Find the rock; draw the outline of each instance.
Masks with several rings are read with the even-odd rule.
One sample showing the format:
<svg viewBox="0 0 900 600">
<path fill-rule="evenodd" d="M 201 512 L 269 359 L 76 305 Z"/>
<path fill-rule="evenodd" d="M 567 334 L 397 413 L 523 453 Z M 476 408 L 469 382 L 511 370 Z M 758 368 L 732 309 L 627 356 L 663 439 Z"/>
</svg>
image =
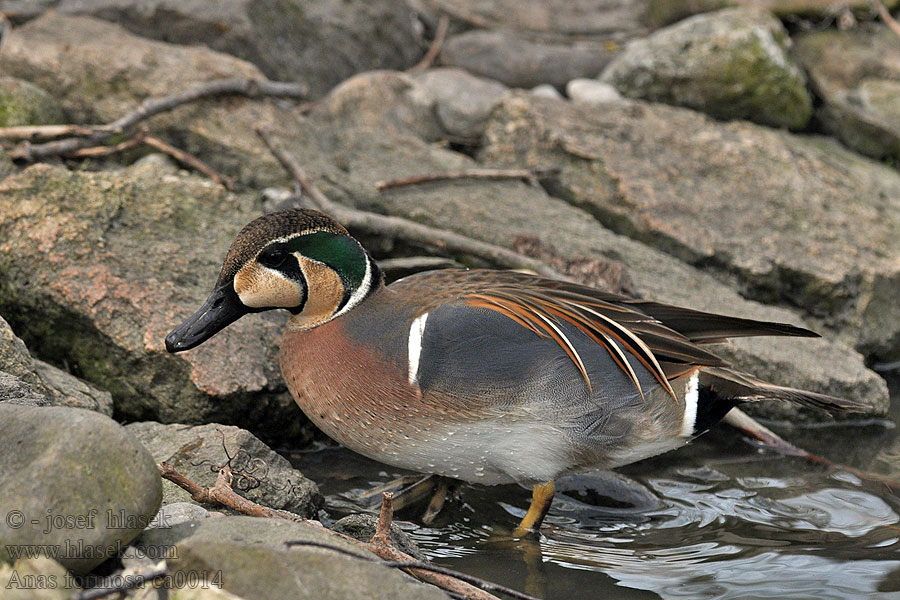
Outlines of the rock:
<svg viewBox="0 0 900 600">
<path fill-rule="evenodd" d="M 440 4 L 441 14 L 447 14 L 451 20 L 464 26 L 524 32 L 528 32 L 539 38 L 568 39 L 591 39 L 599 41 L 628 39 L 644 35 L 647 29 L 645 0 L 512 0 L 442 0 Z M 429 0 L 411 0 L 417 11 L 430 16 L 435 4 Z"/>
<path fill-rule="evenodd" d="M 156 515 L 148 526 L 148 529 L 155 528 L 169 528 L 182 523 L 210 518 L 211 513 L 203 507 L 192 502 L 173 502 L 162 506 Z M 166 490 L 164 485 L 164 499 Z"/>
<path fill-rule="evenodd" d="M 175 424 L 165 425 L 153 422 L 127 424 L 128 431 L 145 445 L 157 462 L 165 462 L 202 487 L 212 487 L 216 481 L 218 469 L 229 463 L 234 474 L 233 490 L 254 502 L 271 508 L 290 511 L 307 518 L 315 518 L 325 502 L 316 485 L 291 466 L 287 459 L 274 452 L 249 432 L 238 427 L 210 424 L 192 427 Z M 190 501 L 190 494 L 166 480 L 163 485 L 163 504 Z"/>
<path fill-rule="evenodd" d="M 34 558 L 20 558 L 11 565 L 0 563 L 0 596 L 5 600 L 69 600 L 78 589 L 73 578 L 62 565 L 50 558 L 41 556 Z"/>
<path fill-rule="evenodd" d="M 361 559 L 354 558 L 328 549 L 299 546 L 288 549 L 283 544 L 288 541 L 308 541 L 328 544 L 364 557 L 374 556 L 361 547 L 329 534 L 323 529 L 310 525 L 274 519 L 234 516 L 182 524 L 167 530 L 150 530 L 141 537 L 161 548 L 173 543 L 172 557 L 167 561 L 172 577 L 184 576 L 192 572 L 218 574 L 224 590 L 243 597 L 263 600 L 291 598 L 375 598 L 446 599 L 445 595 L 435 588 L 415 581 L 398 571 Z"/>
<path fill-rule="evenodd" d="M 547 84 L 541 84 L 532 88 L 531 93 L 539 97 L 560 99 L 563 97 L 559 92 L 554 86 Z"/>
<path fill-rule="evenodd" d="M 17 337 L 4 319 L 0 316 L 0 370 L 17 379 L 27 386 L 30 392 L 23 392 L 25 396 L 34 396 L 24 403 L 16 400 L 18 396 L 12 391 L 15 387 L 14 382 L 0 380 L 0 388 L 5 389 L 0 394 L 0 402 L 9 401 L 37 406 L 68 406 L 98 411 L 108 416 L 112 416 L 113 406 L 111 395 L 107 392 L 99 390 L 66 372 L 42 361 L 33 359 L 22 340 Z"/>
<path fill-rule="evenodd" d="M 171 600 L 242 600 L 241 597 L 214 586 L 208 587 L 198 587 L 194 588 L 188 587 L 176 589 L 167 597 Z"/>
<path fill-rule="evenodd" d="M 140 36 L 178 44 L 201 45 L 233 55 L 255 64 L 268 76 L 276 80 L 306 82 L 315 98 L 320 96 L 345 79 L 359 72 L 375 69 L 405 69 L 416 63 L 424 51 L 422 40 L 416 29 L 415 15 L 403 0 L 382 0 L 375 2 L 360 0 L 307 0 L 301 3 L 278 0 L 235 0 L 210 4 L 204 1 L 164 0 L 62 0 L 55 9 L 61 13 L 86 15 L 115 22 Z"/>
<path fill-rule="evenodd" d="M 872 157 L 896 159 L 900 158 L 900 89 L 900 40 L 887 26 L 871 24 L 849 31 L 827 30 L 797 36 L 794 52 L 796 59 L 807 71 L 814 89 L 824 102 L 816 114 L 824 128 L 854 150 Z"/>
<path fill-rule="evenodd" d="M 531 88 L 541 84 L 549 84 L 561 89 L 569 80 L 580 77 L 596 77 L 615 55 L 609 45 L 595 41 L 568 41 L 562 42 L 534 40 L 523 34 L 500 30 L 496 31 L 476 30 L 449 36 L 441 52 L 440 59 L 442 64 L 462 68 L 474 74 L 496 80 L 510 87 Z"/>
<path fill-rule="evenodd" d="M 45 406 L 49 405 L 49 401 L 44 395 L 37 393 L 30 384 L 15 376 L 0 370 L 0 403 L 6 403 L 18 405 L 33 406 Z"/>
<path fill-rule="evenodd" d="M 462 69 L 450 68 L 438 68 L 425 71 L 414 77 L 414 81 L 421 86 L 434 98 L 436 114 L 440 124 L 450 137 L 477 141 L 483 133 L 486 121 L 491 111 L 507 91 L 506 87 L 497 82 L 473 76 Z"/>
<path fill-rule="evenodd" d="M 53 97 L 43 90 L 29 82 L 11 77 L 0 77 L 0 127 L 55 124 L 64 122 L 64 117 L 60 106 Z"/>
<path fill-rule="evenodd" d="M 657 173 L 648 167 L 647 156 L 657 157 L 662 149 L 673 148 L 669 162 L 682 163 L 687 159 L 676 155 L 695 144 L 698 155 L 706 138 L 685 134 L 692 122 L 704 132 L 749 130 L 789 141 L 793 136 L 746 124 L 720 124 L 683 109 L 624 102 L 599 112 L 591 106 L 537 98 L 528 92 L 506 97 L 492 114 L 479 162 L 429 144 L 401 129 L 383 127 L 384 121 L 362 118 L 343 128 L 338 127 L 347 112 L 332 110 L 331 104 L 346 105 L 338 87 L 310 116 L 311 124 L 336 133 L 325 138 L 320 153 L 331 155 L 341 169 L 316 167 L 309 174 L 331 199 L 379 212 L 401 216 L 511 248 L 521 235 L 532 235 L 553 246 L 565 257 L 613 258 L 622 261 L 632 277 L 636 295 L 687 306 L 760 319 L 801 322 L 797 313 L 744 300 L 733 288 L 671 256 L 612 232 L 586 211 L 569 203 L 576 202 L 571 191 L 627 198 L 616 186 L 618 167 L 607 175 L 603 162 L 594 162 L 587 143 L 576 143 L 580 135 L 596 140 L 590 143 L 610 146 L 610 163 L 618 165 L 636 151 L 635 166 L 646 178 Z M 756 371 L 756 375 L 780 383 L 827 392 L 852 390 L 850 397 L 867 402 L 875 414 L 883 414 L 888 402 L 884 381 L 865 367 L 859 354 L 840 343 L 825 340 L 769 339 L 738 341 L 738 365 L 760 353 L 760 343 L 776 349 L 780 361 Z M 559 199 L 520 182 L 459 180 L 376 192 L 373 181 L 425 173 L 459 170 L 481 166 L 496 167 L 554 166 L 562 168 L 562 182 L 549 188 Z M 367 107 L 370 98 L 385 98 L 380 90 L 357 88 L 355 98 Z M 720 178 L 743 178 L 743 163 L 722 171 Z M 668 182 L 689 187 L 704 179 L 695 176 Z M 364 242 L 376 249 L 385 239 L 361 236 Z M 834 367 L 824 380 L 820 378 L 821 365 Z M 703 218 L 694 221 L 694 229 L 714 221 Z M 823 418 L 821 414 L 803 413 L 803 419 Z M 762 177 L 748 178 L 742 185 L 756 184 Z M 648 131 L 627 129 L 647 123 Z M 380 105 L 381 114 L 390 113 L 391 106 Z M 718 180 L 709 189 L 721 189 L 724 184 Z M 669 131 L 674 140 L 659 141 Z M 704 149 L 704 165 L 711 160 Z M 760 411 L 773 403 L 759 403 Z M 650 241 L 664 238 L 656 233 Z M 643 185 L 640 193 L 653 188 Z"/>
<path fill-rule="evenodd" d="M 446 133 L 436 115 L 436 100 L 432 94 L 407 74 L 388 71 L 377 71 L 361 74 L 344 81 L 310 111 L 310 118 L 315 121 L 328 120 L 329 127 L 322 128 L 323 133 L 328 132 L 326 137 L 316 135 L 313 153 L 318 153 L 318 145 L 341 134 L 341 129 L 360 127 L 367 129 L 386 129 L 405 132 L 423 140 L 436 141 L 444 137 Z M 309 154 L 311 149 L 303 142 L 293 144 L 294 148 L 304 154 Z M 305 128 L 308 132 L 310 123 Z"/>
<path fill-rule="evenodd" d="M 736 278 L 744 294 L 767 302 L 788 302 L 835 330 L 839 337 L 870 357 L 888 360 L 900 354 L 900 309 L 894 300 L 900 292 L 900 220 L 900 175 L 883 165 L 863 159 L 822 138 L 796 136 L 746 123 L 719 124 L 690 111 L 642 103 L 605 105 L 603 113 L 584 105 L 547 101 L 525 95 L 504 101 L 492 115 L 484 157 L 501 164 L 556 166 L 562 168 L 561 182 L 554 193 L 587 210 L 613 229 L 659 248 L 687 262 Z M 634 278 L 643 270 L 624 260 Z M 733 313 L 737 306 L 722 305 L 719 309 Z M 696 304 L 688 295 L 679 303 Z"/>
<path fill-rule="evenodd" d="M 727 7 L 737 6 L 765 10 L 784 20 L 794 20 L 798 17 L 819 21 L 825 19 L 834 19 L 837 9 L 851 9 L 866 16 L 871 15 L 872 5 L 868 0 L 844 0 L 838 5 L 818 0 L 648 0 L 647 5 L 647 20 L 654 27 L 661 27 L 695 14 L 704 13 Z M 899 0 L 883 0 L 883 4 L 890 9 L 897 6 Z"/>
<path fill-rule="evenodd" d="M 592 79 L 574 79 L 566 84 L 566 94 L 572 100 L 578 102 L 597 104 L 603 104 L 622 101 L 622 97 L 614 87 L 608 84 Z"/>
<path fill-rule="evenodd" d="M 95 123 L 110 122 L 135 109 L 146 98 L 175 94 L 210 80 L 222 78 L 243 78 L 266 79 L 261 71 L 252 64 L 225 54 L 194 46 L 181 46 L 148 40 L 129 33 L 117 25 L 87 17 L 76 17 L 50 12 L 9 33 L 0 56 L 0 71 L 25 79 L 45 89 L 59 100 L 72 122 Z M 283 181 L 283 169 L 259 142 L 254 130 L 256 125 L 289 129 L 295 127 L 300 119 L 285 101 L 236 98 L 218 98 L 190 103 L 146 121 L 152 133 L 205 161 L 221 173 L 249 186 L 264 186 Z"/>
<path fill-rule="evenodd" d="M 331 526 L 332 530 L 367 543 L 375 534 L 379 518 L 370 514 L 353 514 L 340 519 Z M 395 521 L 391 526 L 391 540 L 395 547 L 421 561 L 427 561 L 428 559 L 411 538 Z"/>
<path fill-rule="evenodd" d="M 84 573 L 116 554 L 146 527 L 159 508 L 162 491 L 159 474 L 149 453 L 122 427 L 107 417 L 91 411 L 62 407 L 40 408 L 0 404 L 0 447 L 5 463 L 0 479 L 0 505 L 6 507 L 7 515 L 0 525 L 0 560 L 13 561 L 15 553 L 29 545 L 33 551 L 38 544 L 49 555 L 77 574 Z"/>
<path fill-rule="evenodd" d="M 284 314 L 251 315 L 228 328 L 197 351 L 171 356 L 164 349 L 164 336 L 200 306 L 209 292 L 235 232 L 258 215 L 253 194 L 233 195 L 206 179 L 161 173 L 152 165 L 105 172 L 70 171 L 47 165 L 36 165 L 0 183 L 0 258 L 0 310 L 36 354 L 56 363 L 66 361 L 77 374 L 113 395 L 118 417 L 127 420 L 151 419 L 166 422 L 237 422 L 299 445 L 309 439 L 308 424 L 285 391 L 276 360 Z"/>
<path fill-rule="evenodd" d="M 614 86 L 625 96 L 689 107 L 722 119 L 748 119 L 765 125 L 803 129 L 812 115 L 812 103 L 802 71 L 790 61 L 785 51 L 790 41 L 781 23 L 767 12 L 737 8 L 693 17 L 654 33 L 645 39 L 633 41 L 609 64 L 600 79 Z"/>
</svg>

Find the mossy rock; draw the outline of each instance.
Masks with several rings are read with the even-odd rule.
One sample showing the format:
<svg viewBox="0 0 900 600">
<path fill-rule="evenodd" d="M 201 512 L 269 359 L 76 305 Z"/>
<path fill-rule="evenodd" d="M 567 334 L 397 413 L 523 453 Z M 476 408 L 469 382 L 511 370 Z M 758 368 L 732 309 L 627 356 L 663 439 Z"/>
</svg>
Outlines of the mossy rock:
<svg viewBox="0 0 900 600">
<path fill-rule="evenodd" d="M 614 86 L 625 96 L 689 107 L 721 119 L 745 119 L 769 126 L 803 129 L 812 116 L 812 101 L 803 72 L 789 60 L 786 49 L 790 41 L 781 23 L 768 13 L 745 9 L 727 9 L 718 12 L 696 16 L 629 44 L 602 74 L 601 80 Z"/>
<path fill-rule="evenodd" d="M 64 116 L 61 106 L 52 96 L 42 89 L 26 81 L 10 77 L 0 77 L 0 126 L 4 127 L 34 125 L 58 124 L 64 122 Z"/>
</svg>

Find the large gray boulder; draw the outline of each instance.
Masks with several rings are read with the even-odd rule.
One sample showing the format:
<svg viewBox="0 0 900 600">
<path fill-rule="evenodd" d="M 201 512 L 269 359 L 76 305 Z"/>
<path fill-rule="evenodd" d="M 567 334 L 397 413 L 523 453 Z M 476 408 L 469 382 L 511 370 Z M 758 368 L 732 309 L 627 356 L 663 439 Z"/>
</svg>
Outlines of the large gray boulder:
<svg viewBox="0 0 900 600">
<path fill-rule="evenodd" d="M 126 427 L 150 452 L 156 462 L 165 462 L 202 487 L 212 487 L 216 481 L 218 470 L 229 464 L 234 475 L 232 487 L 239 494 L 254 502 L 272 508 L 290 511 L 307 518 L 315 518 L 324 501 L 315 483 L 306 478 L 283 457 L 273 451 L 248 431 L 232 426 L 209 424 L 191 427 L 177 424 L 166 425 L 153 422 L 130 423 Z M 163 485 L 163 504 L 190 501 L 190 496 L 186 491 L 166 480 Z"/>
<path fill-rule="evenodd" d="M 491 111 L 505 94 L 508 88 L 500 83 L 472 75 L 464 70 L 455 68 L 433 68 L 420 73 L 413 77 L 414 82 L 433 98 L 435 115 L 441 127 L 451 140 L 473 143 L 478 142 L 485 129 L 487 119 Z"/>
<path fill-rule="evenodd" d="M 114 409 L 110 392 L 99 390 L 65 371 L 32 357 L 21 339 L 17 337 L 4 319 L 0 316 L 0 388 L 0 402 L 22 403 L 39 406 L 59 405 L 90 409 L 111 416 Z"/>
<path fill-rule="evenodd" d="M 789 37 L 780 22 L 767 12 L 737 8 L 695 16 L 656 32 L 646 38 L 630 42 L 602 73 L 601 80 L 614 86 L 625 96 L 689 107 L 723 119 L 748 119 L 765 125 L 803 129 L 812 115 L 812 104 L 803 73 L 788 57 Z"/>
<path fill-rule="evenodd" d="M 196 350 L 172 357 L 164 349 L 164 336 L 200 306 L 211 289 L 232 238 L 240 228 L 258 215 L 252 195 L 231 195 L 207 179 L 170 174 L 153 164 L 106 172 L 72 171 L 40 163 L 0 183 L 0 208 L 0 310 L 36 354 L 56 362 L 67 362 L 92 384 L 111 392 L 121 419 L 192 423 L 216 422 L 235 423 L 300 444 L 308 440 L 305 420 L 284 390 L 276 359 L 284 315 L 273 313 L 245 317 Z"/>
<path fill-rule="evenodd" d="M 41 548 L 44 555 L 55 559 L 75 573 L 84 573 L 116 554 L 148 525 L 160 506 L 162 487 L 155 463 L 144 447 L 122 427 L 106 416 L 91 411 L 62 407 L 39 408 L 0 403 L 0 451 L 4 458 L 4 468 L 0 473 L 0 502 L 7 514 L 0 524 L 0 561 L 14 561 L 18 552 Z"/>
<path fill-rule="evenodd" d="M 63 0 L 55 7 L 59 13 L 90 16 L 115 22 L 139 36 L 189 46 L 203 45 L 253 63 L 272 80 L 307 82 L 313 96 L 321 96 L 338 83 L 358 72 L 374 69 L 403 69 L 413 65 L 424 52 L 424 45 L 416 27 L 415 15 L 404 0 L 380 0 L 376 2 L 361 0 L 224 0 L 211 3 L 207 0 Z"/>
<path fill-rule="evenodd" d="M 856 151 L 877 158 L 889 158 L 895 161 L 900 157 L 900 40 L 887 26 L 870 24 L 850 31 L 826 30 L 803 34 L 797 37 L 793 55 L 809 74 L 812 86 L 823 101 L 817 115 L 825 129 Z"/>
<path fill-rule="evenodd" d="M 451 34 L 444 45 L 440 57 L 440 63 L 463 68 L 475 74 L 497 80 L 511 87 L 531 88 L 543 84 L 550 84 L 561 90 L 569 80 L 581 77 L 596 77 L 615 55 L 624 41 L 644 35 L 647 30 L 644 2 L 636 0 L 524 0 L 451 0 L 440 4 L 440 12 L 450 16 L 453 23 L 465 27 L 475 26 L 479 29 Z M 433 3 L 417 0 L 418 8 L 427 14 L 433 8 Z"/>
<path fill-rule="evenodd" d="M 525 34 L 503 30 L 475 30 L 461 33 L 448 38 L 441 53 L 441 64 L 460 67 L 480 76 L 492 79 L 511 87 L 530 88 L 543 84 L 548 84 L 561 89 L 571 79 L 582 77 L 596 77 L 615 55 L 609 46 L 600 42 L 578 40 L 564 41 L 533 39 Z"/>
<path fill-rule="evenodd" d="M 743 295 L 764 301 L 788 303 L 868 356 L 888 360 L 900 355 L 900 236 L 900 177 L 893 169 L 855 155 L 826 138 L 798 136 L 741 122 L 722 124 L 691 111 L 636 102 L 604 105 L 602 109 L 523 96 L 508 99 L 493 113 L 482 158 L 497 165 L 537 164 L 560 167 L 563 173 L 553 193 L 586 210 L 613 229 L 726 278 L 734 278 Z M 703 306 L 709 299 L 682 285 L 665 282 L 667 290 L 655 290 L 682 304 Z M 624 260 L 638 284 L 650 271 Z M 795 341 L 762 340 L 758 343 L 794 347 Z M 714 302 L 718 309 L 734 313 L 739 306 Z M 862 369 L 858 358 L 848 359 Z"/>
<path fill-rule="evenodd" d="M 872 17 L 872 3 L 867 0 L 844 0 L 838 4 L 821 0 L 646 0 L 647 19 L 653 27 L 661 27 L 695 14 L 714 11 L 727 7 L 742 7 L 765 10 L 786 21 L 796 21 L 799 17 L 817 22 L 834 20 L 837 10 L 851 9 L 867 19 Z M 897 6 L 899 0 L 880 0 L 887 8 L 892 9 Z"/>
</svg>

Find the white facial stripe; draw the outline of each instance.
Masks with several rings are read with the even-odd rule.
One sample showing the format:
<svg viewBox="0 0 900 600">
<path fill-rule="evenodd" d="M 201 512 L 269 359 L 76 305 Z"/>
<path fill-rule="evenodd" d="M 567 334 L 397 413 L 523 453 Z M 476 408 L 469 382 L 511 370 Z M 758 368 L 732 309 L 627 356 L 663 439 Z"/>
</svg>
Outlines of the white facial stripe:
<svg viewBox="0 0 900 600">
<path fill-rule="evenodd" d="M 420 359 L 424 334 L 428 313 L 425 313 L 414 320 L 410 328 L 408 343 L 408 376 L 410 385 L 416 385 L 418 380 L 419 363 Z"/>
<path fill-rule="evenodd" d="M 361 302 L 368 292 L 372 281 L 372 262 L 368 254 L 364 254 L 366 261 L 366 271 L 363 279 L 358 288 L 353 293 L 344 307 L 333 316 L 337 317 L 345 313 Z"/>
<path fill-rule="evenodd" d="M 689 437 L 693 435 L 696 422 L 699 396 L 699 369 L 691 375 L 686 384 L 685 389 L 685 406 L 681 432 L 682 437 Z"/>
</svg>

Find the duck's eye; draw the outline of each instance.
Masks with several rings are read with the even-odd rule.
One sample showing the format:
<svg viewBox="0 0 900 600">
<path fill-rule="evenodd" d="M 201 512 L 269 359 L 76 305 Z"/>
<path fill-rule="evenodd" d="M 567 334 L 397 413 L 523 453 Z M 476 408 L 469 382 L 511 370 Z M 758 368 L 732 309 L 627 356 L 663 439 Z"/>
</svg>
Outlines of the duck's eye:
<svg viewBox="0 0 900 600">
<path fill-rule="evenodd" d="M 279 247 L 267 249 L 260 253 L 257 260 L 261 264 L 269 268 L 276 268 L 283 264 L 288 255 L 284 249 Z"/>
</svg>

